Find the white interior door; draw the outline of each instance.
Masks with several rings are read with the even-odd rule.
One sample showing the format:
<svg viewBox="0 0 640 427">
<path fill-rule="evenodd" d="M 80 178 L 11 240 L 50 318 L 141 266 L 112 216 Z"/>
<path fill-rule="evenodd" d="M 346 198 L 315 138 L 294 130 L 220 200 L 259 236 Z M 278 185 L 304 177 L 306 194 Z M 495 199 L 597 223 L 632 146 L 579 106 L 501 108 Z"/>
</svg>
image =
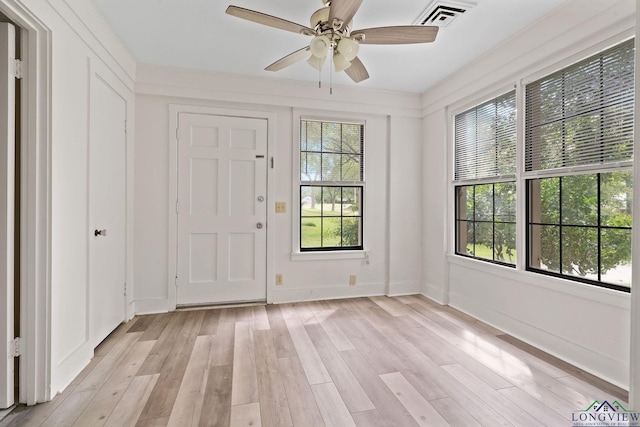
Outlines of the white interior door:
<svg viewBox="0 0 640 427">
<path fill-rule="evenodd" d="M 91 101 L 89 197 L 89 259 L 90 327 L 92 344 L 97 345 L 125 319 L 125 300 L 124 289 L 126 277 L 126 236 L 125 215 L 126 209 L 126 163 L 125 159 L 126 135 L 125 129 L 126 103 L 113 88 L 95 74 L 91 90 Z"/>
<path fill-rule="evenodd" d="M 0 353 L 0 409 L 7 408 L 14 403 L 14 358 L 9 354 L 10 341 L 14 338 L 14 248 L 15 156 L 15 27 L 9 23 L 0 23 L 0 103 L 3 107 L 0 111 L 0 192 Z"/>
<path fill-rule="evenodd" d="M 177 305 L 213 304 L 226 302 L 266 300 L 266 236 L 267 120 L 261 119 L 180 113 L 178 121 L 178 192 Z"/>
</svg>

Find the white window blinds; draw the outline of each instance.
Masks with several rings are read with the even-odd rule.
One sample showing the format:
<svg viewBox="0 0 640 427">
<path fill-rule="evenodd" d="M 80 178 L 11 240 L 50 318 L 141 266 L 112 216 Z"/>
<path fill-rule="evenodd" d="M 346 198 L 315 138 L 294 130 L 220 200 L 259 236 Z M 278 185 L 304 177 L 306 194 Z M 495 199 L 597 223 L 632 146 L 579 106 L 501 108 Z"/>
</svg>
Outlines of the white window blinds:
<svg viewBox="0 0 640 427">
<path fill-rule="evenodd" d="M 527 85 L 526 90 L 525 151 L 525 172 L 632 160 L 633 151 L 634 95 L 634 41 L 630 40 L 580 62 Z"/>
<path fill-rule="evenodd" d="M 455 116 L 455 181 L 462 181 L 515 176 L 516 169 L 516 109 L 515 90 L 489 101 Z"/>
</svg>

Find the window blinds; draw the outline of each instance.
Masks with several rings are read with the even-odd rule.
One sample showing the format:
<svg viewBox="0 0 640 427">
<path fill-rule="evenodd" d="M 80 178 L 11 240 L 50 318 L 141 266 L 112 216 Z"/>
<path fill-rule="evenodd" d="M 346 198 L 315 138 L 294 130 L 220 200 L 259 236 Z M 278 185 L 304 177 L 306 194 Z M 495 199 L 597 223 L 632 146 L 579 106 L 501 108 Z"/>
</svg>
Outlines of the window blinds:
<svg viewBox="0 0 640 427">
<path fill-rule="evenodd" d="M 630 40 L 532 83 L 526 85 L 525 154 L 525 172 L 632 160 L 633 151 L 634 95 L 634 41 Z"/>
<path fill-rule="evenodd" d="M 309 120 L 301 120 L 300 147 L 300 179 L 304 182 L 322 181 L 329 182 L 362 182 L 364 178 L 364 124 L 354 123 L 325 122 Z"/>
<path fill-rule="evenodd" d="M 513 176 L 516 171 L 516 109 L 515 90 L 455 116 L 455 180 L 460 181 Z"/>
</svg>

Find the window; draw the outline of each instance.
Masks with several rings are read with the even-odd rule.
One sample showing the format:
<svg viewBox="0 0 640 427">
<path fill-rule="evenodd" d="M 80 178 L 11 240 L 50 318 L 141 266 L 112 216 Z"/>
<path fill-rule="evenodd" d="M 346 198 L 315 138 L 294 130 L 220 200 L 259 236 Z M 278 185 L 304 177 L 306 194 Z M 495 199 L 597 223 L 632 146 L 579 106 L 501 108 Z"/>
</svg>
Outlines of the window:
<svg viewBox="0 0 640 427">
<path fill-rule="evenodd" d="M 527 269 L 621 290 L 629 290 L 631 283 L 631 228 L 633 135 L 634 117 L 634 41 L 630 40 L 532 83 L 526 85 L 525 150 L 525 177 L 527 181 Z"/>
<path fill-rule="evenodd" d="M 516 259 L 516 187 L 515 183 L 516 163 L 516 113 L 515 90 L 489 101 L 455 116 L 455 189 L 456 253 L 462 255 L 513 266 Z"/>
<path fill-rule="evenodd" d="M 363 224 L 364 160 L 364 123 L 347 123 L 302 119 L 300 133 L 300 251 L 363 250 L 362 228 Z"/>
</svg>

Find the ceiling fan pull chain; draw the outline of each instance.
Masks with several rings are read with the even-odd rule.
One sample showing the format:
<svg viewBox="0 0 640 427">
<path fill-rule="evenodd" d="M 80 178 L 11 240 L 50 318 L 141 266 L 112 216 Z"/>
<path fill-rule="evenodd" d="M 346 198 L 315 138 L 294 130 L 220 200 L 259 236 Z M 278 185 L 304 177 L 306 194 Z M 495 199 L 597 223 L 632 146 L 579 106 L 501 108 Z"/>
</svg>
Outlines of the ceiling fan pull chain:
<svg viewBox="0 0 640 427">
<path fill-rule="evenodd" d="M 333 87 L 332 83 L 333 69 L 334 66 L 333 61 L 333 55 L 334 53 L 332 48 L 329 54 L 330 54 L 331 57 L 330 60 L 330 95 L 334 94 L 333 93 Z"/>
</svg>

